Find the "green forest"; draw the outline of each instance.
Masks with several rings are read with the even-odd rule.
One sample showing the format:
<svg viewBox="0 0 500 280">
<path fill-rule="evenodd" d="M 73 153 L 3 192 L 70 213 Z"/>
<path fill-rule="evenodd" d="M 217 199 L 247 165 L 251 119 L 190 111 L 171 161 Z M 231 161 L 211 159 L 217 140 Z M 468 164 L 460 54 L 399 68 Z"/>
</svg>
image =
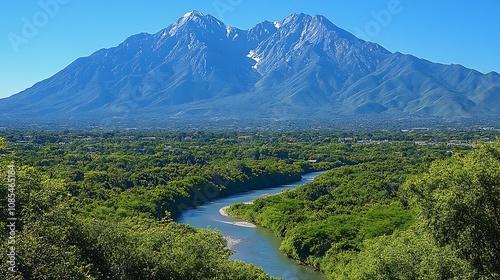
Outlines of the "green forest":
<svg viewBox="0 0 500 280">
<path fill-rule="evenodd" d="M 249 264 L 227 259 L 232 253 L 221 233 L 210 229 L 197 229 L 174 222 L 183 211 L 232 194 L 298 181 L 303 174 L 315 171 L 326 171 L 312 182 L 281 194 L 256 200 L 253 204 L 234 204 L 229 210 L 230 215 L 265 226 L 282 239 L 281 250 L 290 257 L 324 272 L 329 279 L 497 279 L 500 275 L 500 153 L 495 132 L 349 132 L 311 131 L 286 132 L 132 131 L 0 131 L 0 227 L 2 259 L 0 275 L 2 279 L 272 279 L 261 269 Z"/>
<path fill-rule="evenodd" d="M 254 222 L 270 229 L 283 240 L 281 248 L 288 256 L 325 272 L 330 279 L 498 279 L 500 274 L 500 149 L 495 145 L 480 145 L 472 151 L 447 151 L 445 155 L 439 148 L 413 150 L 405 145 L 389 145 L 385 146 L 370 147 L 369 151 L 361 152 L 354 147 L 353 154 L 372 155 L 359 162 L 335 168 L 323 174 L 312 183 L 273 197 L 257 199 L 253 204 L 239 204 L 231 206 L 229 213 L 234 216 Z"/>
</svg>

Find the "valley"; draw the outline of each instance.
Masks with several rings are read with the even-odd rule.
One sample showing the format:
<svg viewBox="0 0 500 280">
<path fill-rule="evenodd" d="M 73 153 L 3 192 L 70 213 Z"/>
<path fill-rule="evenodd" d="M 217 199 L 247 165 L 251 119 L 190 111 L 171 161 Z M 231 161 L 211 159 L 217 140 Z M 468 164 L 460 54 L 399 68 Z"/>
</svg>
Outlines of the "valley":
<svg viewBox="0 0 500 280">
<path fill-rule="evenodd" d="M 121 279 L 126 278 L 157 279 L 274 279 L 264 270 L 238 260 L 238 246 L 244 245 L 244 237 L 236 237 L 228 244 L 221 231 L 200 224 L 198 229 L 175 221 L 183 221 L 183 214 L 215 207 L 214 214 L 219 216 L 217 200 L 255 190 L 267 193 L 266 188 L 298 181 L 305 173 L 328 170 L 309 183 L 279 194 L 255 200 L 253 204 L 234 204 L 228 210 L 229 214 L 268 228 L 279 240 L 279 249 L 289 257 L 323 272 L 328 279 L 357 279 L 363 275 L 391 277 L 420 271 L 432 260 L 432 278 L 444 275 L 459 275 L 465 279 L 493 279 L 497 276 L 495 243 L 478 243 L 487 234 L 495 241 L 497 212 L 485 212 L 479 222 L 471 216 L 462 217 L 468 224 L 481 223 L 488 226 L 471 240 L 463 241 L 444 238 L 432 216 L 454 228 L 457 237 L 470 230 L 454 222 L 458 217 L 435 215 L 435 211 L 452 214 L 456 202 L 433 192 L 442 176 L 452 183 L 456 172 L 462 172 L 463 180 L 481 180 L 479 192 L 469 190 L 461 182 L 451 186 L 457 193 L 478 195 L 487 207 L 480 208 L 475 204 L 459 204 L 466 209 L 489 209 L 498 202 L 498 186 L 489 184 L 499 174 L 497 131 L 453 132 L 414 131 L 410 132 L 308 132 L 304 131 L 239 133 L 235 132 L 69 131 L 1 131 L 0 160 L 3 167 L 0 188 L 2 205 L 7 205 L 8 173 L 13 167 L 16 175 L 16 240 L 15 251 L 18 262 L 15 275 L 8 271 L 6 262 L 2 263 L 2 276 L 20 279 L 37 279 L 46 275 L 66 279 Z M 401 255 L 410 251 L 417 256 L 412 263 L 394 263 L 390 260 L 406 260 Z M 296 279 L 285 271 L 272 274 L 285 279 Z M 224 225 L 237 231 L 238 227 L 229 220 Z M 9 214 L 3 207 L 1 220 L 6 221 Z M 388 257 L 381 262 L 372 263 L 381 254 Z M 9 247 L 7 238 L 2 238 L 1 248 Z M 10 229 L 2 227 L 1 236 L 6 237 Z M 430 197 L 438 198 L 443 204 L 434 204 Z M 433 253 L 426 258 L 420 248 Z M 405 247 L 401 242 L 414 245 Z"/>
</svg>

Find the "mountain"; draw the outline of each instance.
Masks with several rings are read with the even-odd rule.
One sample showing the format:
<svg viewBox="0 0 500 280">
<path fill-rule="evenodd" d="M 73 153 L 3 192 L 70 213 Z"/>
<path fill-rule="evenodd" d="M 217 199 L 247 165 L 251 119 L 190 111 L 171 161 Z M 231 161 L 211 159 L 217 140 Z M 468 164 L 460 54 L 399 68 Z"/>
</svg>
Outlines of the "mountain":
<svg viewBox="0 0 500 280">
<path fill-rule="evenodd" d="M 377 44 L 361 40 L 335 25 L 325 17 L 302 14 L 294 14 L 279 22 L 264 22 L 247 31 L 228 26 L 212 16 L 192 11 L 168 27 L 155 34 L 138 34 L 127 39 L 117 47 L 99 50 L 90 56 L 78 59 L 58 73 L 26 90 L 0 101 L 0 116 L 5 120 L 51 120 L 57 122 L 72 120 L 152 120 L 163 121 L 172 120 L 201 121 L 210 119 L 259 120 L 273 119 L 288 120 L 314 118 L 321 120 L 368 115 L 380 118 L 416 116 L 427 117 L 477 117 L 496 118 L 500 116 L 500 74 L 493 72 L 486 74 L 458 65 L 446 65 L 434 63 L 408 55 L 390 52 Z"/>
</svg>

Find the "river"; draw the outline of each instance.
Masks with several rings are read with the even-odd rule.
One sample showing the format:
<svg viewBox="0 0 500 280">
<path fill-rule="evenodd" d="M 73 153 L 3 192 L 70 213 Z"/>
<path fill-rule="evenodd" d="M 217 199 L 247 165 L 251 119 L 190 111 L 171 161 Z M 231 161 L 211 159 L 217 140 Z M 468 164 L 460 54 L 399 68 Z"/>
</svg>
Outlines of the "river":
<svg viewBox="0 0 500 280">
<path fill-rule="evenodd" d="M 252 201 L 258 198 L 279 193 L 287 189 L 292 189 L 298 186 L 312 181 L 318 175 L 323 172 L 316 172 L 303 175 L 301 181 L 289 184 L 259 190 L 251 191 L 216 200 L 210 203 L 197 208 L 185 211 L 175 222 L 188 224 L 196 228 L 205 228 L 216 229 L 236 243 L 229 247 L 237 252 L 229 257 L 230 259 L 239 260 L 244 262 L 253 264 L 264 269 L 270 276 L 283 278 L 287 280 L 326 280 L 325 276 L 321 273 L 299 264 L 293 260 L 286 257 L 279 249 L 280 243 L 280 239 L 273 235 L 271 231 L 259 226 L 255 228 L 245 227 L 234 225 L 241 220 L 223 216 L 218 212 L 221 208 L 232 204 Z"/>
</svg>

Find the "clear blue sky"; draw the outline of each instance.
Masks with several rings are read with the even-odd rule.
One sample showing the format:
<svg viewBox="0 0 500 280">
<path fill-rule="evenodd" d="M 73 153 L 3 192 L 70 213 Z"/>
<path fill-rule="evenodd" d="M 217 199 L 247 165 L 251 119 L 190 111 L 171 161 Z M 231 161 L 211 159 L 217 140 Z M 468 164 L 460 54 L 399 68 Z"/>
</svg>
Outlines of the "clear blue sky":
<svg viewBox="0 0 500 280">
<path fill-rule="evenodd" d="M 356 1 L 310 0 L 267 1 L 261 0 L 128 0 L 27 0 L 23 1 L 2 1 L 0 16 L 0 97 L 9 96 L 53 75 L 79 57 L 87 56 L 100 49 L 116 46 L 128 37 L 141 32 L 155 33 L 166 27 L 189 11 L 194 10 L 213 15 L 231 26 L 248 29 L 265 20 L 275 21 L 283 19 L 292 13 L 320 14 L 327 17 L 338 26 L 365 39 L 378 43 L 391 51 L 412 54 L 435 62 L 460 64 L 486 73 L 492 71 L 500 72 L 500 0 L 468 1 L 444 0 L 440 1 L 422 0 L 360 0 Z"/>
</svg>

